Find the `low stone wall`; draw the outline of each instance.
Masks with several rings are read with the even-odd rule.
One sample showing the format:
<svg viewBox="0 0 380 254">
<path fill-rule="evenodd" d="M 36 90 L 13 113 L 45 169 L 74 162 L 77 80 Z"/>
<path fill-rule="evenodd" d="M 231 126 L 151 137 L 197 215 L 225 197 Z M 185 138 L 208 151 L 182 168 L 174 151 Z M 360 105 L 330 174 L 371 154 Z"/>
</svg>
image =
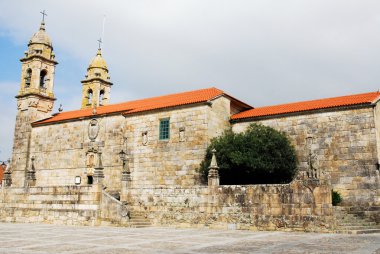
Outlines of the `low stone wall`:
<svg viewBox="0 0 380 254">
<path fill-rule="evenodd" d="M 19 188 L 3 188 L 0 192 L 0 221 L 9 222 L 32 223 L 47 223 L 73 225 L 96 225 L 97 223 L 100 196 L 99 191 L 96 187 L 72 186 L 60 186 L 56 187 L 41 187 Z"/>
<path fill-rule="evenodd" d="M 129 214 L 146 214 L 152 225 L 163 226 L 188 227 L 205 227 L 227 229 L 276 230 L 325 231 L 332 228 L 331 185 L 326 181 L 314 179 L 306 180 L 296 180 L 288 184 L 233 186 L 195 186 L 191 188 L 172 187 L 152 188 L 129 188 L 123 197 L 122 202 L 118 201 L 103 190 L 101 185 L 83 186 L 38 187 L 22 188 L 3 188 L 0 193 L 0 221 L 30 223 L 48 223 L 72 225 L 105 225 L 110 224 L 124 226 L 130 226 Z"/>
<path fill-rule="evenodd" d="M 332 227 L 331 187 L 327 184 L 322 183 L 318 180 L 297 180 L 289 184 L 233 186 L 221 186 L 212 188 L 201 186 L 186 189 L 178 188 L 159 188 L 129 189 L 129 205 L 133 210 L 146 213 L 154 225 L 192 227 L 204 227 L 228 229 L 276 230 L 326 231 Z"/>
<path fill-rule="evenodd" d="M 103 189 L 102 194 L 102 196 L 100 204 L 100 217 L 102 221 L 102 225 L 108 224 L 119 225 L 123 225 L 128 226 L 129 224 L 129 216 L 127 208 L 118 200 L 113 197 L 105 191 Z"/>
</svg>

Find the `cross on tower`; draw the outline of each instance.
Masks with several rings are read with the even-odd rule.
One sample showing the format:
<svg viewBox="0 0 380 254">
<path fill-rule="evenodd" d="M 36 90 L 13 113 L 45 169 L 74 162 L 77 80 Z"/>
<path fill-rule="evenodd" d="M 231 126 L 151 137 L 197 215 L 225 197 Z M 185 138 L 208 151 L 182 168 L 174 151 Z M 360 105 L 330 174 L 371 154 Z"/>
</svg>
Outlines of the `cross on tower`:
<svg viewBox="0 0 380 254">
<path fill-rule="evenodd" d="M 44 20 L 45 16 L 47 16 L 46 12 L 45 11 L 44 9 L 42 12 L 40 12 L 42 15 L 42 21 L 44 24 Z"/>
<path fill-rule="evenodd" d="M 100 38 L 97 40 L 99 44 L 99 47 L 97 48 L 101 49 L 102 39 Z"/>
</svg>

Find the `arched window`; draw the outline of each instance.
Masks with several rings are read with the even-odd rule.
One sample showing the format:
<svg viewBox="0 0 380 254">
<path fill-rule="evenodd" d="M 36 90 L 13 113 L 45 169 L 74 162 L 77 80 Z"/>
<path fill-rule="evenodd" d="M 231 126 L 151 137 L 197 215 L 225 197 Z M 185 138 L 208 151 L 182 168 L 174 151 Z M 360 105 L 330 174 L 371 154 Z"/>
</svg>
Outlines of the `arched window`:
<svg viewBox="0 0 380 254">
<path fill-rule="evenodd" d="M 32 71 L 33 70 L 29 69 L 26 71 L 25 80 L 25 86 L 28 87 L 29 87 L 31 83 Z"/>
<path fill-rule="evenodd" d="M 47 72 L 46 70 L 42 70 L 40 73 L 40 88 L 46 88 L 47 78 Z"/>
<path fill-rule="evenodd" d="M 87 96 L 88 100 L 87 104 L 90 105 L 92 104 L 93 94 L 93 92 L 90 88 L 87 93 Z"/>
<path fill-rule="evenodd" d="M 104 90 L 101 90 L 99 96 L 99 105 L 102 105 L 103 104 L 104 94 L 105 94 Z"/>
</svg>

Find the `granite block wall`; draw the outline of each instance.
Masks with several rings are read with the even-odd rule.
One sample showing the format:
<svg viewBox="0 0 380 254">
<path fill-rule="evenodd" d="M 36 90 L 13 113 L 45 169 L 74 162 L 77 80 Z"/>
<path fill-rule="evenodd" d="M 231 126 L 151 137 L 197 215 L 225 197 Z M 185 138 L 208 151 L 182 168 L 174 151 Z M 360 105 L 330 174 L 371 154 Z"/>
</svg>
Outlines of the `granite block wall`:
<svg viewBox="0 0 380 254">
<path fill-rule="evenodd" d="M 266 185 L 229 186 L 221 186 L 211 189 L 206 186 L 197 186 L 190 188 L 179 188 L 171 187 L 130 189 L 128 204 L 135 211 L 144 212 L 154 225 L 162 226 L 189 227 L 205 227 L 227 229 L 275 230 L 328 231 L 332 226 L 331 188 L 327 183 L 317 184 L 306 181 L 294 181 L 290 184 Z"/>
<path fill-rule="evenodd" d="M 238 132 L 244 131 L 251 123 L 260 123 L 284 132 L 290 139 L 296 149 L 300 170 L 307 170 L 309 167 L 308 161 L 310 152 L 312 155 L 313 165 L 317 168 L 330 174 L 333 189 L 339 192 L 343 197 L 343 204 L 349 206 L 366 206 L 379 205 L 379 188 L 376 178 L 377 171 L 376 164 L 378 161 L 378 147 L 376 124 L 374 116 L 374 111 L 372 107 L 355 108 L 331 111 L 324 111 L 312 113 L 274 117 L 265 119 L 234 123 L 233 126 L 233 131 Z"/>
<path fill-rule="evenodd" d="M 0 191 L 0 221 L 7 222 L 30 223 L 49 223 L 71 225 L 82 225 L 93 226 L 99 223 L 98 217 L 100 194 L 98 189 L 90 187 L 68 186 L 62 186 L 58 187 L 42 187 L 20 188 L 5 188 Z"/>
</svg>

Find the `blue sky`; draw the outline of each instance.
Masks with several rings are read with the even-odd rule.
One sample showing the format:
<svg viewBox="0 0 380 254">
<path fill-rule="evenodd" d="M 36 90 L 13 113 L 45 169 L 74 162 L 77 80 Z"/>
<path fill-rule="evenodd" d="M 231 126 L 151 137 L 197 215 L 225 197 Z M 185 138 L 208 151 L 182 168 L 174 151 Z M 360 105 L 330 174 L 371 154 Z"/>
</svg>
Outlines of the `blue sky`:
<svg viewBox="0 0 380 254">
<path fill-rule="evenodd" d="M 103 15 L 106 17 L 103 54 L 108 64 L 112 82 L 111 103 L 214 86 L 254 106 L 259 106 L 373 91 L 380 89 L 380 11 L 380 1 L 360 0 L 205 0 L 112 0 L 52 1 L 42 0 L 26 1 L 16 0 L 12 1 L 0 0 L 0 118 L 0 161 L 9 158 L 11 153 L 16 107 L 15 96 L 19 88 L 21 65 L 19 61 L 27 47 L 27 42 L 38 29 L 41 18 L 40 11 L 47 10 L 46 31 L 51 36 L 58 63 L 54 88 L 57 99 L 54 112 L 61 103 L 66 111 L 80 108 L 81 83 L 91 58 L 96 54 L 97 40 L 101 35 Z"/>
</svg>

